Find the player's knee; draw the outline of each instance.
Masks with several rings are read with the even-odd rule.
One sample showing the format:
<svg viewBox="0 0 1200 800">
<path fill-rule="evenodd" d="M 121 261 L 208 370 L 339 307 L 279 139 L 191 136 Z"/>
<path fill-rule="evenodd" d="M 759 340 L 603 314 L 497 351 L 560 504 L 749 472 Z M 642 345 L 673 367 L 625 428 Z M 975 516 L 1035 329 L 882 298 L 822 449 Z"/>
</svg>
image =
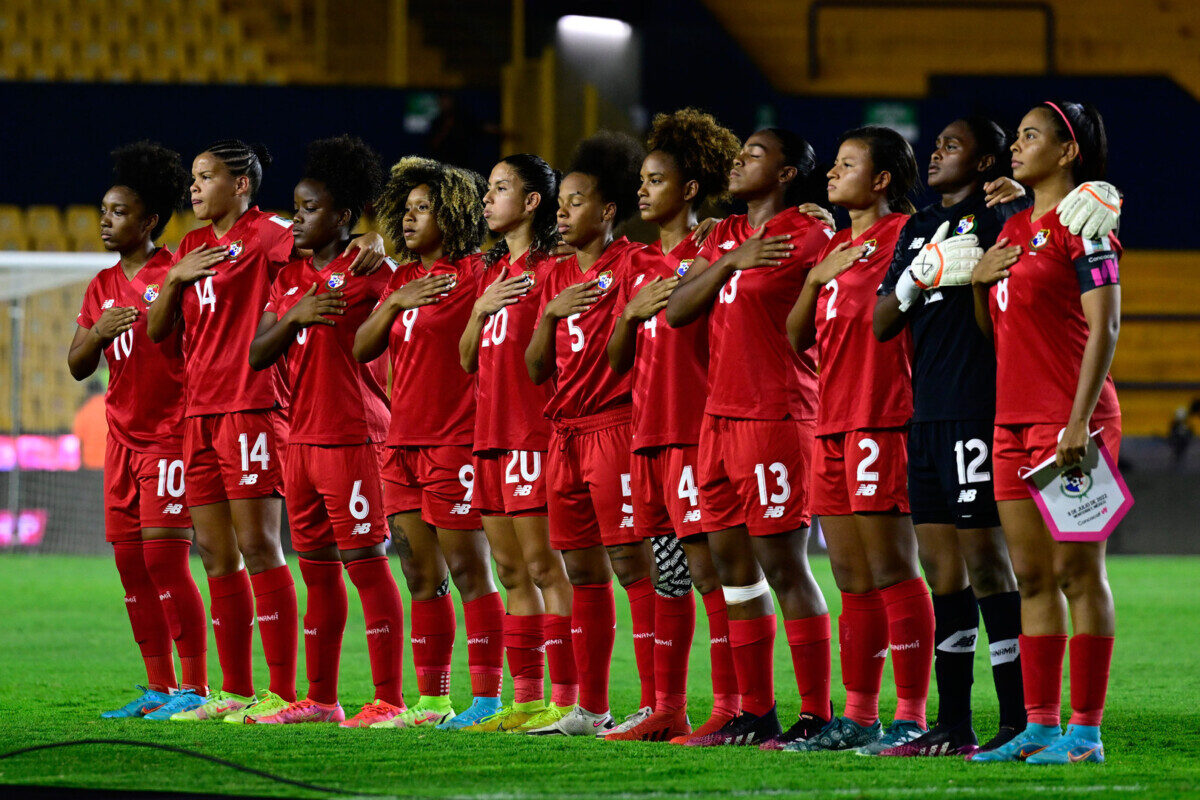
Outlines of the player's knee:
<svg viewBox="0 0 1200 800">
<path fill-rule="evenodd" d="M 1058 587 L 1069 600 L 1075 600 L 1090 596 L 1104 589 L 1106 582 L 1103 565 L 1090 558 L 1084 557 L 1068 557 L 1055 564 L 1054 577 Z"/>
<path fill-rule="evenodd" d="M 474 598 L 490 593 L 495 590 L 492 574 L 488 564 L 475 559 L 463 558 L 447 559 L 451 577 L 460 594 L 465 598 Z"/>
<path fill-rule="evenodd" d="M 560 562 L 555 559 L 552 554 L 548 553 L 534 559 L 527 564 L 528 573 L 533 584 L 539 589 L 544 591 L 564 582 L 564 572 Z"/>
<path fill-rule="evenodd" d="M 531 575 L 524 565 L 516 563 L 503 563 L 497 559 L 496 566 L 496 574 L 501 584 L 508 590 L 528 586 L 531 582 Z"/>
<path fill-rule="evenodd" d="M 1024 600 L 1040 596 L 1057 590 L 1057 584 L 1054 571 L 1043 566 L 1027 565 L 1016 563 L 1014 567 L 1019 593 Z"/>
<path fill-rule="evenodd" d="M 762 577 L 756 582 L 746 585 L 723 585 L 722 589 L 726 602 L 730 606 L 752 602 L 765 596 L 768 603 L 770 603 L 770 588 L 766 578 Z"/>
</svg>

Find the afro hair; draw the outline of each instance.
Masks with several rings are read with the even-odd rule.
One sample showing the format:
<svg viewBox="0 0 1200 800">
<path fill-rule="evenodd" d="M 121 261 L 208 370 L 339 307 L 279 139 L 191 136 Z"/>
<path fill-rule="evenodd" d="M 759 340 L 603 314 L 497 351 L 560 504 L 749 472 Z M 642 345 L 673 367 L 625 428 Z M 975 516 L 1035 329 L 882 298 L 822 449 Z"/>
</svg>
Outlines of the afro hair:
<svg viewBox="0 0 1200 800">
<path fill-rule="evenodd" d="M 145 207 L 147 216 L 158 215 L 158 221 L 150 236 L 156 240 L 165 228 L 174 212 L 184 207 L 187 189 L 191 179 L 178 153 L 157 143 L 149 141 L 139 141 L 116 149 L 111 154 L 113 161 L 114 185 L 126 186 L 138 195 Z"/>
<path fill-rule="evenodd" d="M 642 145 L 629 135 L 608 131 L 601 131 L 577 144 L 568 172 L 585 174 L 595 178 L 602 201 L 616 204 L 615 225 L 619 225 L 631 216 L 637 208 L 637 193 L 640 186 L 640 168 L 645 155 Z"/>
<path fill-rule="evenodd" d="M 431 159 L 413 156 L 404 158 L 395 164 L 376 205 L 376 215 L 388 236 L 397 244 L 399 256 L 408 262 L 419 257 L 403 247 L 403 218 L 409 193 L 421 184 L 429 187 L 436 222 L 442 234 L 444 251 L 449 258 L 457 259 L 478 251 L 487 234 L 486 222 L 483 217 L 482 198 L 488 187 L 482 176 L 472 171 L 443 164 Z"/>
<path fill-rule="evenodd" d="M 694 108 L 684 108 L 669 114 L 658 114 L 653 119 L 646 146 L 648 151 L 660 151 L 671 156 L 682 174 L 685 182 L 695 180 L 698 185 L 698 193 L 692 203 L 695 208 L 702 207 L 708 200 L 720 206 L 731 201 L 727 191 L 729 171 L 741 147 L 740 139 L 731 131 L 720 125 L 712 115 Z"/>
<path fill-rule="evenodd" d="M 317 140 L 308 144 L 304 177 L 322 183 L 330 194 L 336 209 L 349 209 L 351 213 L 349 226 L 352 230 L 363 212 L 378 196 L 383 185 L 383 170 L 379 155 L 359 138 L 351 135 L 343 135 L 335 137 Z"/>
</svg>

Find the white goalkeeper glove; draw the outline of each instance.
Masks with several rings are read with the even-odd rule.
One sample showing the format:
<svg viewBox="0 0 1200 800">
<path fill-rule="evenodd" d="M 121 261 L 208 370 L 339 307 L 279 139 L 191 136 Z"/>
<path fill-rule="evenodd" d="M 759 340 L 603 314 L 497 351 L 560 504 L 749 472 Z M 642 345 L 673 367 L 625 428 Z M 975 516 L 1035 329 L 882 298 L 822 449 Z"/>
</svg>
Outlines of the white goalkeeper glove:
<svg viewBox="0 0 1200 800">
<path fill-rule="evenodd" d="M 923 291 L 944 286 L 956 286 L 970 283 L 972 271 L 984 254 L 975 234 L 957 235 L 946 239 L 950 223 L 946 221 L 939 227 L 929 243 L 924 246 L 902 274 L 897 284 L 896 292 L 901 312 L 906 311 Z"/>
<path fill-rule="evenodd" d="M 1090 240 L 1102 239 L 1116 228 L 1120 216 L 1122 200 L 1118 191 L 1113 185 L 1100 181 L 1092 181 L 1080 184 L 1067 195 L 1058 205 L 1056 210 L 1061 223 L 1068 228 L 1071 234 Z"/>
</svg>

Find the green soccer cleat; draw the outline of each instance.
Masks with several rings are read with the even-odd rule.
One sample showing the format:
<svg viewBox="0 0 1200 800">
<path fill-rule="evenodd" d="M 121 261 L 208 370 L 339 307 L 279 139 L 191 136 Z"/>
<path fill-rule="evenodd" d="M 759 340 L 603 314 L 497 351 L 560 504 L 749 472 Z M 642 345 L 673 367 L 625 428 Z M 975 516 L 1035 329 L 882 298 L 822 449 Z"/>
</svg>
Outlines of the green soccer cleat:
<svg viewBox="0 0 1200 800">
<path fill-rule="evenodd" d="M 494 714 L 462 729 L 467 732 L 492 733 L 511 733 L 524 724 L 546 710 L 546 706 L 539 700 L 526 703 L 516 703 L 502 708 Z"/>
<path fill-rule="evenodd" d="M 1103 744 L 1100 739 L 1100 730 L 1098 726 L 1068 725 L 1066 733 L 1053 744 L 1038 752 L 1027 757 L 1026 763 L 1033 765 L 1063 765 L 1079 763 L 1088 763 L 1103 764 L 1105 760 Z"/>
<path fill-rule="evenodd" d="M 112 710 L 103 712 L 100 717 L 106 719 L 140 718 L 166 704 L 171 699 L 169 694 L 150 690 L 144 686 L 138 686 L 134 687 L 141 692 L 139 696 L 122 707 Z"/>
<path fill-rule="evenodd" d="M 793 741 L 783 747 L 783 752 L 809 752 L 858 750 L 880 739 L 883 733 L 881 724 L 878 720 L 870 726 L 864 726 L 846 717 L 834 717 L 820 731 L 807 739 Z"/>
<path fill-rule="evenodd" d="M 559 721 L 573 710 L 577 706 L 559 706 L 551 703 L 543 710 L 515 728 L 510 731 L 518 733 L 528 733 L 529 731 L 545 727 Z"/>
<path fill-rule="evenodd" d="M 908 743 L 927 733 L 927 729 L 923 728 L 914 721 L 904 720 L 894 720 L 880 738 L 856 749 L 856 754 L 864 756 L 875 756 L 886 750 Z"/>
<path fill-rule="evenodd" d="M 966 759 L 973 763 L 988 763 L 1024 761 L 1033 756 L 1054 745 L 1063 738 L 1061 729 L 1056 725 L 1051 726 L 1029 723 L 1023 731 L 1005 744 L 993 750 L 976 752 Z"/>
<path fill-rule="evenodd" d="M 175 722 L 212 721 L 219 721 L 234 713 L 239 713 L 254 701 L 254 697 L 246 697 L 223 691 L 215 691 L 210 694 L 204 703 L 193 709 L 173 714 L 169 719 Z"/>
<path fill-rule="evenodd" d="M 277 713 L 288 707 L 290 703 L 281 696 L 268 690 L 262 697 L 241 709 L 224 717 L 223 722 L 231 724 L 253 724 L 260 717 L 266 717 Z"/>
<path fill-rule="evenodd" d="M 370 728 L 398 728 L 435 727 L 451 719 L 456 716 L 448 696 L 440 696 L 436 697 L 422 696 L 414 706 L 388 720 L 372 724 Z"/>
</svg>

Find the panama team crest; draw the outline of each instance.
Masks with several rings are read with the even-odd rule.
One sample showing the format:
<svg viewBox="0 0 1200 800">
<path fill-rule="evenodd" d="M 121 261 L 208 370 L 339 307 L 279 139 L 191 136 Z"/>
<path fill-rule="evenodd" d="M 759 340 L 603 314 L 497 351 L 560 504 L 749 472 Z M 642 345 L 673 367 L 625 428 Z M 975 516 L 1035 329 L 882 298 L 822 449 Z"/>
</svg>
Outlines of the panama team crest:
<svg viewBox="0 0 1200 800">
<path fill-rule="evenodd" d="M 1080 468 L 1077 467 L 1060 474 L 1060 490 L 1064 496 L 1073 499 L 1081 499 L 1085 497 L 1092 487 L 1093 483 L 1090 475 L 1086 473 Z"/>
<path fill-rule="evenodd" d="M 158 284 L 149 284 L 146 288 L 143 295 L 143 300 L 148 304 L 153 302 L 158 297 L 160 288 Z"/>
<path fill-rule="evenodd" d="M 871 256 L 877 249 L 877 240 L 873 239 L 862 242 L 863 254 L 859 260 L 865 260 Z"/>
<path fill-rule="evenodd" d="M 969 214 L 960 219 L 955 229 L 955 235 L 963 235 L 972 232 L 976 227 L 975 215 Z"/>
<path fill-rule="evenodd" d="M 676 276 L 681 278 L 685 276 L 694 260 L 695 259 L 685 259 L 680 262 L 675 272 Z"/>
<path fill-rule="evenodd" d="M 336 272 L 331 274 L 331 275 L 327 282 L 328 289 L 335 290 L 341 288 L 345 283 L 345 272 Z"/>
<path fill-rule="evenodd" d="M 597 281 L 597 287 L 603 292 L 608 291 L 613 282 L 613 274 L 611 270 L 598 274 Z"/>
<path fill-rule="evenodd" d="M 1045 245 L 1049 240 L 1050 236 L 1050 230 L 1043 228 L 1037 232 L 1030 242 L 1030 247 L 1033 249 L 1039 249 Z"/>
<path fill-rule="evenodd" d="M 232 260 L 238 258 L 244 250 L 244 245 L 241 239 L 230 244 L 227 253 L 227 257 Z"/>
<path fill-rule="evenodd" d="M 533 286 L 535 283 L 535 272 L 532 270 L 526 270 L 522 272 L 522 277 L 525 279 L 529 286 Z"/>
</svg>

